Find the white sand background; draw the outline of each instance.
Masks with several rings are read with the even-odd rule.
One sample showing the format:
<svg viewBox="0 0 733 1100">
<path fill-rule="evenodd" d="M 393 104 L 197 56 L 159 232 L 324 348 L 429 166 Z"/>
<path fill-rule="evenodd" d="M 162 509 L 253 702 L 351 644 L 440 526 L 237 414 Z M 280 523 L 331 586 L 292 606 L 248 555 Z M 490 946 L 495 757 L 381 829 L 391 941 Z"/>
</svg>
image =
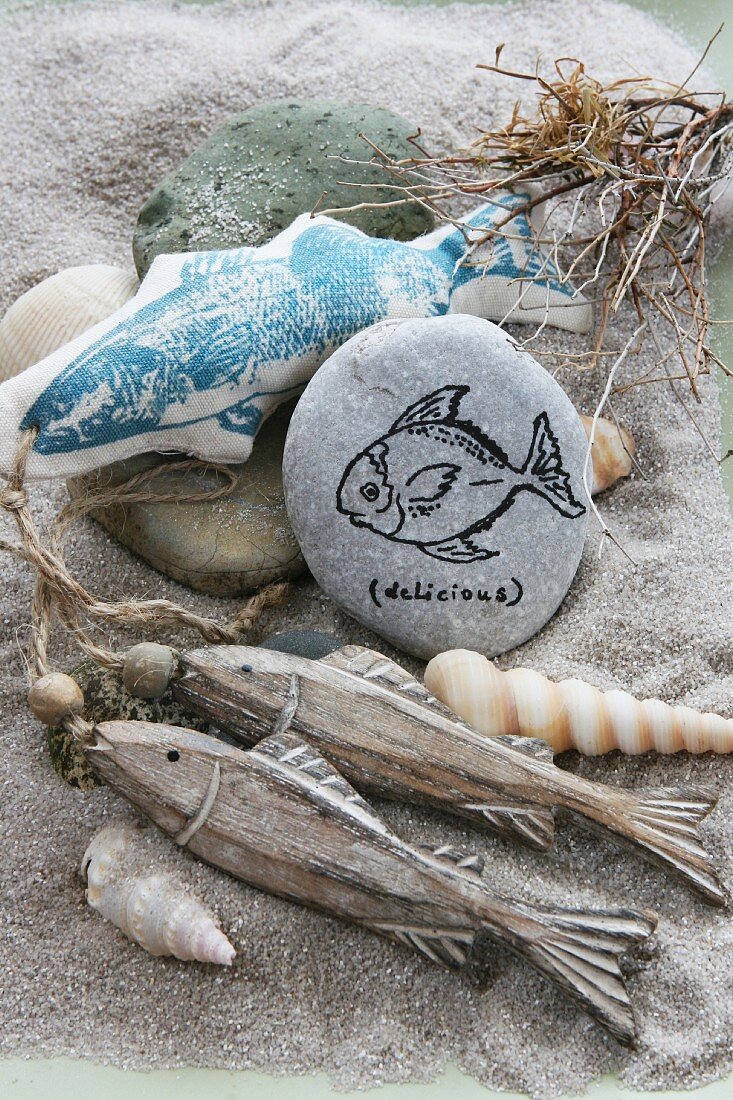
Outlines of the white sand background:
<svg viewBox="0 0 733 1100">
<path fill-rule="evenodd" d="M 464 976 L 447 975 L 397 946 L 249 889 L 182 855 L 169 854 L 218 912 L 239 953 L 231 972 L 150 958 L 87 908 L 77 869 L 91 832 L 113 816 L 132 816 L 106 789 L 83 795 L 64 786 L 48 764 L 43 732 L 27 713 L 21 644 L 27 642 L 31 581 L 22 565 L 5 559 L 0 571 L 0 784 L 0 1051 L 5 1054 L 79 1054 L 128 1066 L 208 1065 L 296 1072 L 326 1070 L 341 1087 L 432 1078 L 449 1058 L 485 1083 L 547 1097 L 613 1069 L 636 1087 L 692 1086 L 733 1067 L 733 926 L 728 915 L 708 908 L 642 860 L 561 821 L 556 846 L 547 857 L 529 853 L 427 812 L 380 805 L 387 819 L 412 840 L 460 843 L 487 855 L 487 879 L 516 896 L 593 905 L 630 904 L 655 908 L 661 916 L 657 953 L 637 964 L 629 982 L 641 1033 L 637 1051 L 623 1051 L 552 987 L 504 952 L 482 942 Z M 516 86 L 473 68 L 506 41 L 505 61 L 518 68 L 573 52 L 605 78 L 636 68 L 678 80 L 693 66 L 694 52 L 647 16 L 605 0 L 406 9 L 363 3 L 262 1 L 202 8 L 145 2 L 58 6 L 3 16 L 0 36 L 1 172 L 0 232 L 3 248 L 0 307 L 62 266 L 100 261 L 128 265 L 135 214 L 154 183 L 226 117 L 266 98 L 320 96 L 385 104 L 423 126 L 430 143 L 454 143 L 471 136 L 475 125 L 508 116 Z M 601 506 L 639 566 L 608 547 L 599 564 L 595 531 L 573 588 L 560 612 L 538 638 L 501 660 L 505 666 L 522 662 L 555 677 L 568 675 L 732 714 L 731 521 L 716 466 L 668 388 L 642 387 L 616 403 L 620 417 L 635 433 L 646 479 L 634 478 L 606 495 Z M 733 762 L 714 758 L 623 759 L 618 754 L 598 762 L 567 761 L 584 773 L 626 787 L 714 780 L 723 797 L 705 832 L 728 884 L 733 883 Z M 72 538 L 68 559 L 85 584 L 108 595 L 167 595 L 223 616 L 233 605 L 189 593 L 147 568 L 87 521 Z M 304 581 L 289 606 L 269 615 L 256 636 L 295 625 L 330 630 L 346 641 L 378 643 Z M 560 380 L 581 409 L 592 411 L 603 380 L 564 373 Z M 551 349 L 583 349 L 584 340 L 548 331 L 535 348 L 541 362 Z M 719 416 L 715 387 L 705 383 L 701 422 L 716 440 Z M 63 486 L 36 488 L 39 516 L 49 515 L 64 495 Z M 58 639 L 56 666 L 73 667 L 74 646 Z M 621 347 L 634 322 L 622 316 L 612 335 Z"/>
</svg>

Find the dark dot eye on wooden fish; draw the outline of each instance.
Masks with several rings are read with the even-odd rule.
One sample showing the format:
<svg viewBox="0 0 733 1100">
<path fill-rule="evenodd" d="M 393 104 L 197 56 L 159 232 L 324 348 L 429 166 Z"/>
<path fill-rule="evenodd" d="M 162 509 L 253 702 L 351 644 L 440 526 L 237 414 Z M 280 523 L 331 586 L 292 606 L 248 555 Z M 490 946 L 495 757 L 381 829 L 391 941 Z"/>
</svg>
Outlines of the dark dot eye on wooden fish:
<svg viewBox="0 0 733 1100">
<path fill-rule="evenodd" d="M 657 924 L 654 914 L 629 910 L 572 910 L 517 901 L 498 894 L 481 880 L 477 858 L 448 847 L 428 851 L 410 846 L 393 833 L 338 771 L 299 737 L 287 731 L 276 732 L 245 752 L 193 731 L 158 724 L 117 721 L 95 727 L 95 743 L 86 749 L 90 762 L 104 780 L 196 856 L 262 890 L 323 911 L 404 944 L 435 963 L 454 969 L 463 965 L 477 933 L 484 930 L 566 991 L 619 1040 L 630 1043 L 635 1035 L 634 1017 L 619 964 L 621 956 L 649 938 Z M 167 761 L 177 752 L 175 769 Z"/>
<path fill-rule="evenodd" d="M 553 807 L 559 807 L 636 845 L 641 853 L 674 873 L 713 905 L 725 905 L 725 893 L 696 829 L 718 800 L 711 787 L 698 785 L 630 791 L 598 784 L 553 766 L 553 751 L 545 742 L 523 737 L 487 737 L 468 726 L 401 667 L 379 653 L 357 646 L 347 646 L 317 661 L 251 647 L 217 646 L 182 654 L 173 693 L 181 704 L 206 718 L 247 747 L 276 730 L 288 729 L 311 743 L 361 791 L 406 802 L 422 802 L 442 809 L 539 849 L 550 847 L 554 830 Z M 253 670 L 244 676 L 240 670 L 245 662 Z"/>
</svg>

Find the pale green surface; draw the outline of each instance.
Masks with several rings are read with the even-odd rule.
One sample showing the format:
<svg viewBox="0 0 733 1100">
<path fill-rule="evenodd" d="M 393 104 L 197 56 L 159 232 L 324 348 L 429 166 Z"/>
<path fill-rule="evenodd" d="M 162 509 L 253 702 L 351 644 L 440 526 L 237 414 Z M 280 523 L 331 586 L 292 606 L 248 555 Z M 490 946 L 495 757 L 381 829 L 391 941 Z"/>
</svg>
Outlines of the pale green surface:
<svg viewBox="0 0 733 1100">
<path fill-rule="evenodd" d="M 373 1100 L 524 1100 L 518 1093 L 497 1093 L 486 1089 L 451 1066 L 441 1078 L 432 1084 L 387 1085 L 367 1092 L 333 1093 L 324 1075 L 292 1078 L 276 1078 L 253 1072 L 187 1069 L 183 1071 L 130 1072 L 67 1059 L 57 1059 L 24 1061 L 16 1059 L 0 1063 L 0 1095 L 6 1100 L 80 1100 L 87 1097 L 95 1100 L 318 1100 L 323 1097 L 343 1096 Z M 590 1100 L 730 1100 L 733 1090 L 732 1081 L 722 1081 L 693 1092 L 651 1094 L 619 1089 L 613 1078 L 608 1077 L 593 1084 L 585 1095 Z"/>
<path fill-rule="evenodd" d="M 367 1093 L 335 1094 L 324 1075 L 278 1079 L 258 1072 L 187 1069 L 182 1071 L 131 1072 L 69 1059 L 0 1060 L 0 1098 L 10 1100 L 79 1100 L 86 1096 L 99 1100 L 273 1100 L 315 1100 L 325 1095 L 374 1096 L 374 1100 L 518 1100 L 518 1094 L 491 1092 L 449 1064 L 444 1075 L 432 1084 L 387 1085 Z M 728 21 L 710 62 L 729 93 L 733 87 L 733 0 L 658 0 L 635 0 L 634 6 L 654 12 L 683 31 L 687 38 L 702 47 L 724 19 Z M 615 1079 L 609 1077 L 592 1084 L 586 1095 L 592 1100 L 732 1100 L 733 1078 L 691 1092 L 658 1092 L 652 1094 L 620 1089 Z M 715 303 L 715 315 L 720 318 L 733 318 L 733 245 L 730 241 L 711 271 L 711 288 Z M 733 446 L 733 380 L 721 385 L 724 421 L 723 453 Z M 723 360 L 733 367 L 733 326 L 722 326 L 716 332 L 715 349 Z M 723 477 L 733 506 L 733 457 L 723 467 Z M 441 5 L 449 0 L 432 0 Z"/>
</svg>

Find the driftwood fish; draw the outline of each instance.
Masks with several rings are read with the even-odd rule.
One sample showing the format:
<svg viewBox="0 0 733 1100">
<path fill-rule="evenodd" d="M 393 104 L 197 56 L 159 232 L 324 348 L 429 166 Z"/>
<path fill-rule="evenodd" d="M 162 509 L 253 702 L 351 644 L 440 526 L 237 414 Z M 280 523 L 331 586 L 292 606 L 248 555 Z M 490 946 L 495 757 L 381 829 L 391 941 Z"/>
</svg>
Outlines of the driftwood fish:
<svg viewBox="0 0 733 1100">
<path fill-rule="evenodd" d="M 181 675 L 172 686 L 178 700 L 248 747 L 275 729 L 288 729 L 310 742 L 362 791 L 402 801 L 427 803 L 543 849 L 551 845 L 554 830 L 553 807 L 563 808 L 637 846 L 641 852 L 670 869 L 712 904 L 725 905 L 726 896 L 697 832 L 698 824 L 714 806 L 717 798 L 711 787 L 700 785 L 627 791 L 593 782 L 554 766 L 552 749 L 542 740 L 518 737 L 485 737 L 461 720 L 400 666 L 370 649 L 349 645 L 317 661 L 255 647 L 217 646 L 181 655 Z"/>
<path fill-rule="evenodd" d="M 194 731 L 158 724 L 118 721 L 96 726 L 96 743 L 86 751 L 101 777 L 195 855 L 260 889 L 325 912 L 406 944 L 432 961 L 450 967 L 461 967 L 478 931 L 485 930 L 573 996 L 593 1016 L 624 1043 L 635 1036 L 633 1014 L 619 965 L 620 955 L 649 938 L 656 925 L 655 915 L 631 910 L 588 911 L 536 906 L 499 895 L 481 881 L 479 859 L 445 848 L 432 851 L 411 847 L 389 830 L 372 809 L 318 752 L 291 732 L 274 733 L 246 752 Z"/>
</svg>

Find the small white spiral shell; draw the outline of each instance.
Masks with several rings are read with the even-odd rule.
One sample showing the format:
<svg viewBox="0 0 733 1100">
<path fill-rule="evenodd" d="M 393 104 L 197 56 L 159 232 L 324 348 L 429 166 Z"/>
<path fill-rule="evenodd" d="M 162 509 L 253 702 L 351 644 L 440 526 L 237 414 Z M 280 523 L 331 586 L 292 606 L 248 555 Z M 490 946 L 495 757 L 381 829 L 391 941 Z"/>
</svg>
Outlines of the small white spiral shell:
<svg viewBox="0 0 733 1100">
<path fill-rule="evenodd" d="M 465 650 L 453 650 L 438 655 L 430 661 L 424 674 L 427 689 L 474 728 L 487 736 L 514 735 L 543 738 L 558 752 L 573 748 L 586 755 L 598 755 L 617 749 L 631 755 L 653 750 L 665 754 L 681 751 L 727 753 L 733 751 L 733 720 L 652 699 L 638 700 L 625 691 L 613 690 L 604 693 L 584 681 L 571 679 L 555 682 L 530 669 L 518 668 L 503 672 L 481 654 Z"/>
<path fill-rule="evenodd" d="M 87 900 L 89 905 L 114 924 L 129 938 L 153 955 L 172 955 L 179 959 L 230 965 L 235 956 L 235 950 L 204 905 L 189 893 L 173 875 L 159 872 L 143 875 L 132 872 L 135 851 L 140 839 L 138 830 L 125 824 L 118 823 L 106 827 L 95 834 L 84 855 L 81 870 L 87 881 Z"/>
</svg>

